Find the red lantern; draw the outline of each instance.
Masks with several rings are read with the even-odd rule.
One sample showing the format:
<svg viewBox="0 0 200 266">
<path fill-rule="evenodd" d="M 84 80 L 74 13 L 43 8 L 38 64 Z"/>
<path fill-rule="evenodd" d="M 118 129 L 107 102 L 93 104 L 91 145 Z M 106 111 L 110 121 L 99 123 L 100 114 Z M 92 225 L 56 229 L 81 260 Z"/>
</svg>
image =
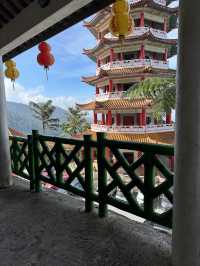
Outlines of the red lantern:
<svg viewBox="0 0 200 266">
<path fill-rule="evenodd" d="M 38 47 L 38 48 L 40 51 L 39 55 L 37 56 L 37 60 L 40 65 L 44 66 L 44 67 L 46 71 L 46 74 L 49 67 L 53 65 L 55 61 L 54 57 L 51 53 L 51 48 L 49 44 L 45 42 L 41 42 Z M 48 80 L 48 75 L 47 78 Z"/>
</svg>

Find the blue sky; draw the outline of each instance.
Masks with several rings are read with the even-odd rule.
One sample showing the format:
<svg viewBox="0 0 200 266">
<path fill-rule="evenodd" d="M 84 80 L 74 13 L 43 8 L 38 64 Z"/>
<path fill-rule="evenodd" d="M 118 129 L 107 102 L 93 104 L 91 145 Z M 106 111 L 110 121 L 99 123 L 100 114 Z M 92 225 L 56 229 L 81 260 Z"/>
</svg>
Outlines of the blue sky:
<svg viewBox="0 0 200 266">
<path fill-rule="evenodd" d="M 52 52 L 56 60 L 54 65 L 50 69 L 48 74 L 49 78 L 47 82 L 44 69 L 37 63 L 37 56 L 39 52 L 37 46 L 16 57 L 15 60 L 18 68 L 20 72 L 20 76 L 15 85 L 15 89 L 13 90 L 11 82 L 7 79 L 5 80 L 6 88 L 7 100 L 28 104 L 30 100 L 36 101 L 44 101 L 48 99 L 52 99 L 55 105 L 59 106 L 65 109 L 75 103 L 83 103 L 89 101 L 94 94 L 94 87 L 87 85 L 81 81 L 81 76 L 86 76 L 95 74 L 96 66 L 88 57 L 82 54 L 83 48 L 91 48 L 96 45 L 96 41 L 92 34 L 84 27 L 82 22 L 78 24 L 50 39 L 48 41 L 52 48 Z M 170 67 L 176 68 L 176 57 L 170 59 Z M 173 38 L 177 36 L 177 30 L 173 30 L 169 36 Z"/>
</svg>

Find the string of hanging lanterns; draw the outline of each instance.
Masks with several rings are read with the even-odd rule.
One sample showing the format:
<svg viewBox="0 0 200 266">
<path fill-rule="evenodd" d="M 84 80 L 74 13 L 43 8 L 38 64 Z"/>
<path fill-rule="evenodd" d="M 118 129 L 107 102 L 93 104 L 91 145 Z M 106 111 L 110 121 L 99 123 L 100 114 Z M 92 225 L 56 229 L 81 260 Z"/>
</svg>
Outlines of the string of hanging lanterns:
<svg viewBox="0 0 200 266">
<path fill-rule="evenodd" d="M 43 66 L 46 71 L 47 78 L 48 80 L 48 76 L 47 71 L 48 71 L 50 66 L 51 66 L 55 63 L 55 59 L 53 55 L 51 53 L 51 46 L 46 42 L 41 42 L 38 47 L 38 48 L 40 52 L 37 57 L 37 62 L 42 66 Z"/>
<path fill-rule="evenodd" d="M 129 5 L 127 0 L 116 0 L 112 7 L 112 13 L 110 23 L 110 30 L 113 35 L 119 38 L 119 39 L 122 43 L 126 36 L 133 32 L 134 28 L 134 22 L 130 13 L 130 10 Z M 51 66 L 55 63 L 55 59 L 53 55 L 51 53 L 51 46 L 46 42 L 41 42 L 38 47 L 38 48 L 40 52 L 37 57 L 37 61 L 39 65 L 43 66 L 46 71 L 47 78 L 48 80 L 48 76 L 47 71 L 48 71 L 50 66 Z M 13 83 L 13 89 L 15 80 L 19 77 L 20 73 L 16 67 L 16 63 L 12 60 L 9 60 L 5 62 L 6 68 L 5 72 L 5 76 L 10 79 Z"/>
<path fill-rule="evenodd" d="M 112 34 L 113 35 L 117 37 L 118 37 L 122 43 L 126 36 L 133 32 L 134 28 L 134 22 L 130 13 L 130 10 L 129 5 L 127 0 L 116 0 L 112 7 L 112 13 L 110 23 L 110 30 Z"/>
</svg>

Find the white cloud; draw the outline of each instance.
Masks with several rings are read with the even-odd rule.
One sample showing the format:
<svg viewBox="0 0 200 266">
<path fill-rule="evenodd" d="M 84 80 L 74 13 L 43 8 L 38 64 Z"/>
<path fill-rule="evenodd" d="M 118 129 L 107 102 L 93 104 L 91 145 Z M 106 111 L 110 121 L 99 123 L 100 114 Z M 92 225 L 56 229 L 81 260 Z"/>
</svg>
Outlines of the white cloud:
<svg viewBox="0 0 200 266">
<path fill-rule="evenodd" d="M 48 97 L 43 95 L 44 88 L 43 86 L 39 86 L 36 88 L 32 89 L 28 89 L 28 90 L 25 88 L 20 84 L 16 82 L 14 89 L 11 81 L 7 79 L 5 79 L 6 96 L 8 101 L 11 101 L 20 103 L 27 104 L 31 101 L 38 102 L 42 102 L 46 101 L 50 99 L 52 100 L 54 105 L 65 109 L 71 106 L 75 103 L 75 99 L 73 97 L 69 96 L 64 96 Z"/>
</svg>

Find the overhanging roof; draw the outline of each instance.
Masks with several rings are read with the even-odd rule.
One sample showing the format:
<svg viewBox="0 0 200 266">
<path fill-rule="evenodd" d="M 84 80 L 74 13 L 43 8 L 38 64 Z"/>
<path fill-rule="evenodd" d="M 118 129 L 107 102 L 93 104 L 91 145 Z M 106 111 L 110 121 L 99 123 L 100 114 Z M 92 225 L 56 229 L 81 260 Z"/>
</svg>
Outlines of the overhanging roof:
<svg viewBox="0 0 200 266">
<path fill-rule="evenodd" d="M 4 61 L 19 54 L 20 53 L 34 46 L 40 42 L 49 38 L 87 17 L 95 13 L 115 1 L 113 0 L 50 0 L 48 6 L 42 9 L 38 0 L 0 0 L 0 54 L 3 58 Z"/>
</svg>

